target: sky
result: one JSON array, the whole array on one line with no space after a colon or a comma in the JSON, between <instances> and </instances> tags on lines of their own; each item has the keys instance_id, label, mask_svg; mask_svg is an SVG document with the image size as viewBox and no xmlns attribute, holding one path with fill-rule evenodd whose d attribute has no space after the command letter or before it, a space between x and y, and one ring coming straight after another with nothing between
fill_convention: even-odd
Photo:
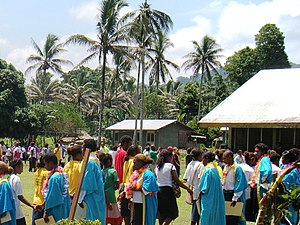
<instances>
[{"instance_id":1,"label":"sky","mask_svg":"<svg viewBox=\"0 0 300 225\"><path fill-rule=\"evenodd\" d=\"M224 64L225 59L246 46L255 47L254 35L258 33L260 28L267 23L275 23L284 35L286 51L291 62L300 64L300 0L225 0L147 0L152 8L163 11L170 16L174 24L169 36L175 47L166 51L166 58L181 66L184 60L183 56L193 51L192 40L199 42L206 35L213 37L223 50L223 57L220 61ZM0 3L0 58L12 63L17 69L24 72L29 65L25 60L32 54L36 54L32 46L32 38L41 48L48 34L52 33L58 36L62 41L73 34L83 34L92 38L96 38L96 28L97 18L101 0L5 0ZM71 46L66 51L58 57L70 60L76 65L87 55L86 48ZM129 6L123 10L122 14L137 9L143 0L128 0ZM173 78L191 75L191 71L186 73L182 69L179 73L174 71ZM94 69L97 65L96 61L87 65ZM27 83L33 74L26 74ZM63 68L67 71L72 68Z\"/></svg>"}]
</instances>

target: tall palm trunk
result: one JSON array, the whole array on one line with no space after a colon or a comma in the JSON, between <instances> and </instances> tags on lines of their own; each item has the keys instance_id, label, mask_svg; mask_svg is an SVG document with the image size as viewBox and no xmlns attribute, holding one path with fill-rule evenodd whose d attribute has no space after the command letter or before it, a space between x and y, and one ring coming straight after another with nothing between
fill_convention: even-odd
<instances>
[{"instance_id":1,"label":"tall palm trunk","mask_svg":"<svg viewBox=\"0 0 300 225\"><path fill-rule=\"evenodd\" d=\"M139 90L140 74L141 66L141 62L139 62L138 67L138 71L137 84L136 88L135 105L135 127L133 139L133 142L136 146L137 144L137 123L139 115L139 110L137 109L139 109L138 105L139 101Z\"/></svg>"},{"instance_id":2,"label":"tall palm trunk","mask_svg":"<svg viewBox=\"0 0 300 225\"><path fill-rule=\"evenodd\" d=\"M198 110L198 114L197 117L199 121L201 119L201 115L202 99L202 95L203 79L203 75L204 75L202 71L200 82L199 98Z\"/></svg>"},{"instance_id":3,"label":"tall palm trunk","mask_svg":"<svg viewBox=\"0 0 300 225\"><path fill-rule=\"evenodd\" d=\"M103 121L104 102L104 98L105 84L105 74L106 62L107 50L104 49L103 52L103 60L102 69L101 86L100 104L99 113L99 125L98 140L98 144L102 143L101 142L102 127Z\"/></svg>"},{"instance_id":4,"label":"tall palm trunk","mask_svg":"<svg viewBox=\"0 0 300 225\"><path fill-rule=\"evenodd\" d=\"M144 100L145 84L145 51L144 53L145 48L143 46L142 56L141 61L142 59L142 78L141 95L141 103L140 120L140 145L144 144L143 143L143 127L144 111Z\"/></svg>"}]
</instances>

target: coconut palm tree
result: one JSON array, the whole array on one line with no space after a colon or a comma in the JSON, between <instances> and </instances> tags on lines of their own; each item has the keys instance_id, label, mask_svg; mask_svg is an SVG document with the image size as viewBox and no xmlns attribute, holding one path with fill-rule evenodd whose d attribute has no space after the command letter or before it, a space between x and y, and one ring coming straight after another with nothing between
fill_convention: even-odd
<instances>
[{"instance_id":1,"label":"coconut palm tree","mask_svg":"<svg viewBox=\"0 0 300 225\"><path fill-rule=\"evenodd\" d=\"M51 73L47 73L39 72L43 74L38 73L36 77L31 79L31 84L27 86L26 87L26 93L29 99L44 104L60 99L60 89L61 87L58 79L52 80L51 79L53 75L49 74Z\"/></svg>"},{"instance_id":2,"label":"coconut palm tree","mask_svg":"<svg viewBox=\"0 0 300 225\"><path fill-rule=\"evenodd\" d=\"M32 42L33 46L37 53L37 55L30 55L27 59L27 63L31 63L32 65L28 67L25 73L28 73L34 70L35 70L40 73L45 74L49 69L56 73L62 74L63 73L61 65L73 65L71 61L63 59L57 58L56 59L57 55L66 51L63 47L63 44L59 43L58 44L59 39L56 35L52 34L48 34L44 45L43 49L40 48L36 42L32 39Z\"/></svg>"},{"instance_id":3,"label":"coconut palm tree","mask_svg":"<svg viewBox=\"0 0 300 225\"><path fill-rule=\"evenodd\" d=\"M158 90L161 77L162 82L166 83L166 78L167 76L172 79L173 79L170 72L168 68L168 66L173 67L178 73L180 69L178 65L171 61L167 59L166 59L164 54L167 49L174 46L171 42L169 38L161 31L159 31L157 35L157 40L154 41L154 46L149 49L149 52L154 54L154 58L150 56L150 61L148 62L147 69L150 69L150 83L155 83L156 85L156 90Z\"/></svg>"},{"instance_id":4,"label":"coconut palm tree","mask_svg":"<svg viewBox=\"0 0 300 225\"><path fill-rule=\"evenodd\" d=\"M216 41L216 40L206 35L202 40L200 44L196 41L192 41L194 49L194 51L189 53L183 57L188 59L183 63L182 67L186 70L184 71L193 70L194 75L198 75L200 73L201 78L200 79L200 93L198 109L198 119L200 119L200 115L202 96L201 91L202 93L202 86L205 79L211 80L211 71L218 74L217 69L221 67L221 63L217 60L222 56L218 54L223 51L219 46Z\"/></svg>"},{"instance_id":5,"label":"coconut palm tree","mask_svg":"<svg viewBox=\"0 0 300 225\"><path fill-rule=\"evenodd\" d=\"M112 53L125 51L124 46L120 46L119 42L126 39L126 35L119 22L119 15L121 9L128 5L124 0L104 0L101 2L99 19L97 25L98 34L97 37L97 41L90 38L80 34L73 35L66 40L66 44L70 43L88 46L88 50L91 54L81 61L80 64L81 65L92 60L93 59L98 58L99 62L102 71L101 76L101 89L99 115L99 123L98 142L100 142L102 131L102 122L104 106L105 80L106 71L107 57L108 53Z\"/></svg>"},{"instance_id":6,"label":"coconut palm tree","mask_svg":"<svg viewBox=\"0 0 300 225\"><path fill-rule=\"evenodd\" d=\"M140 9L131 12L126 15L125 18L129 18L133 21L129 23L130 29L130 34L135 37L138 47L140 55L140 63L138 67L138 77L141 73L141 104L140 121L141 119L140 126L140 142L142 145L143 115L144 117L144 100L145 78L145 61L147 50L148 45L153 37L159 33L157 32L161 30L166 32L169 31L173 24L173 23L169 15L159 10L151 9L149 3L148 5L147 0L145 0L140 7ZM136 129L134 133L136 134Z\"/></svg>"}]
</instances>

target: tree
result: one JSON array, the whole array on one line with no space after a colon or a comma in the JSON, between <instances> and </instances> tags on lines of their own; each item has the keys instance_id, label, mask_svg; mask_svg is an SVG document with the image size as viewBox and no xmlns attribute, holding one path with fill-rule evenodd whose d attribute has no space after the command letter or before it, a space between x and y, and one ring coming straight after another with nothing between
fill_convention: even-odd
<instances>
[{"instance_id":1,"label":"tree","mask_svg":"<svg viewBox=\"0 0 300 225\"><path fill-rule=\"evenodd\" d=\"M242 85L260 70L260 65L256 49L253 49L247 46L247 47L240 50L236 52L231 56L227 58L224 68L228 74L228 78L234 87L234 90Z\"/></svg>"},{"instance_id":2,"label":"tree","mask_svg":"<svg viewBox=\"0 0 300 225\"><path fill-rule=\"evenodd\" d=\"M189 53L183 57L188 59L183 63L182 67L186 70L184 71L193 70L194 75L201 74L199 95L198 114L198 119L200 119L200 115L202 96L202 87L204 79L211 80L211 69L214 73L218 74L217 69L221 67L221 63L217 60L222 56L218 54L223 51L214 39L206 35L202 40L200 44L196 41L192 41L194 49L194 51Z\"/></svg>"},{"instance_id":3,"label":"tree","mask_svg":"<svg viewBox=\"0 0 300 225\"><path fill-rule=\"evenodd\" d=\"M73 35L66 40L66 44L72 43L81 45L85 45L89 47L87 51L92 53L80 62L80 66L81 65L97 57L99 61L99 65L101 65L101 60L102 58L101 77L101 89L99 115L99 123L98 142L102 141L101 140L102 128L102 124L104 105L105 81L107 58L109 52L113 53L120 52L126 52L123 46L118 45L119 42L124 40L126 36L122 27L119 22L119 16L121 9L128 5L124 0L103 0L101 4L99 20L97 24L98 33L97 38L97 41L80 34Z\"/></svg>"},{"instance_id":4,"label":"tree","mask_svg":"<svg viewBox=\"0 0 300 225\"><path fill-rule=\"evenodd\" d=\"M155 119L159 119L168 118L168 110L167 105L163 96L159 95L158 94L153 92L154 93L149 93L149 94L145 96L145 116L146 118Z\"/></svg>"},{"instance_id":5,"label":"tree","mask_svg":"<svg viewBox=\"0 0 300 225\"><path fill-rule=\"evenodd\" d=\"M150 84L155 82L156 86L156 90L158 90L160 81L160 78L164 83L166 82L166 78L167 76L172 79L173 79L170 72L168 68L168 66L173 67L176 71L180 70L179 66L173 62L167 59L166 59L164 54L167 49L174 46L171 42L169 38L161 31L159 31L157 35L157 40L155 40L153 44L154 46L149 49L149 52L154 54L154 58L150 56L150 61L148 62L148 66L150 70Z\"/></svg>"},{"instance_id":6,"label":"tree","mask_svg":"<svg viewBox=\"0 0 300 225\"><path fill-rule=\"evenodd\" d=\"M255 35L255 39L257 52L259 60L261 63L260 65L261 69L269 69L286 68L290 68L291 66L288 60L288 57L285 51L284 40L284 35L275 24L266 24L260 29L258 34Z\"/></svg>"},{"instance_id":7,"label":"tree","mask_svg":"<svg viewBox=\"0 0 300 225\"><path fill-rule=\"evenodd\" d=\"M24 83L23 74L15 69L13 65L7 63L3 60L0 59L0 113L1 117L0 122L0 137L13 137L13 130L15 117L15 113L17 109L26 107L27 103L26 100Z\"/></svg>"},{"instance_id":8,"label":"tree","mask_svg":"<svg viewBox=\"0 0 300 225\"><path fill-rule=\"evenodd\" d=\"M56 73L62 74L63 73L61 65L72 65L72 62L68 60L57 58L55 57L61 53L66 51L63 47L63 43L58 43L59 39L56 35L52 34L48 34L44 45L43 49L40 48L36 42L32 39L32 43L34 48L37 52L37 55L30 55L27 59L27 63L30 63L34 65L29 66L25 72L26 73L36 70L41 74L45 74L48 69L52 70L55 74Z\"/></svg>"},{"instance_id":9,"label":"tree","mask_svg":"<svg viewBox=\"0 0 300 225\"><path fill-rule=\"evenodd\" d=\"M147 51L147 48L151 42L153 36L157 35L159 31L163 31L168 32L173 25L173 23L169 15L159 10L151 9L149 3L148 5L147 0L145 0L141 6L139 10L136 10L127 14L124 18L129 18L133 21L129 24L130 30L129 34L133 36L138 45L138 50L140 59L138 69L138 82L139 80L139 76L141 72L141 100L140 123L140 141L142 144L142 138L144 110L144 101L145 79L145 69L146 71L145 59ZM136 130L137 126L135 127L134 138L134 142L136 142ZM138 117L136 112L136 125L137 125L137 117Z\"/></svg>"}]
</instances>

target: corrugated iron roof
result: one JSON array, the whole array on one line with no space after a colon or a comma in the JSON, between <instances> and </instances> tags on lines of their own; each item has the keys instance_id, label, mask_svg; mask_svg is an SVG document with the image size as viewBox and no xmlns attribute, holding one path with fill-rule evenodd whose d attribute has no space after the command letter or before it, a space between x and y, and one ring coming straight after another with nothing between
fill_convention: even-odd
<instances>
[{"instance_id":1,"label":"corrugated iron roof","mask_svg":"<svg viewBox=\"0 0 300 225\"><path fill-rule=\"evenodd\" d=\"M160 129L173 123L177 121L176 120L166 119L157 120L153 119L146 119L144 120L143 121L143 130L155 131ZM134 119L130 119L128 120L124 120L106 128L106 130L110 131L123 130L134 130L135 128L135 121ZM137 123L137 128L139 131L140 127L140 120L138 120Z\"/></svg>"},{"instance_id":2,"label":"corrugated iron roof","mask_svg":"<svg viewBox=\"0 0 300 225\"><path fill-rule=\"evenodd\" d=\"M300 69L271 69L269 70L262 70L250 79L222 102L209 113L199 121L199 126L203 127L216 126L245 127L300 127L300 106L299 102L300 98Z\"/></svg>"}]
</instances>

